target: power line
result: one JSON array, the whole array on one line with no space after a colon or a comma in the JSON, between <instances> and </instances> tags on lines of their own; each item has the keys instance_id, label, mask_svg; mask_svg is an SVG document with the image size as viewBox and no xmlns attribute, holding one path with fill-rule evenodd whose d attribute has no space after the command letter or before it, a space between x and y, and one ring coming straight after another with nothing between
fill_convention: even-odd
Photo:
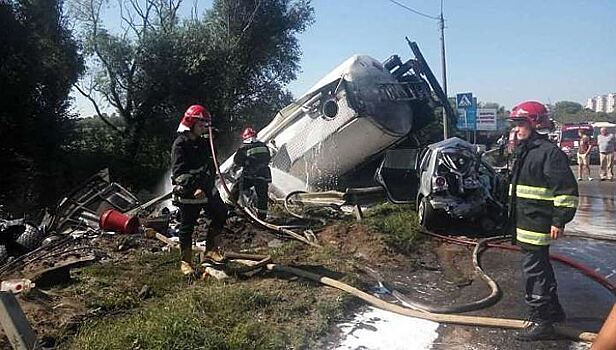
<instances>
[{"instance_id":1,"label":"power line","mask_svg":"<svg viewBox=\"0 0 616 350\"><path fill-rule=\"evenodd\" d=\"M397 5L409 11L421 16L431 19L435 20L439 20L442 18L434 16L433 16L426 14L414 9L407 6L395 0L388 0L388 1Z\"/></svg>"}]
</instances>

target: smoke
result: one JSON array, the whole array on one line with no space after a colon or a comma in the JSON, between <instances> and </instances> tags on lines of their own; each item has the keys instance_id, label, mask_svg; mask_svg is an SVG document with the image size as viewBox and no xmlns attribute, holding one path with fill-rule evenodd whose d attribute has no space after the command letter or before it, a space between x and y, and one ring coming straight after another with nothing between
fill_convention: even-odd
<instances>
[{"instance_id":1,"label":"smoke","mask_svg":"<svg viewBox=\"0 0 616 350\"><path fill-rule=\"evenodd\" d=\"M155 196L160 196L164 194L168 193L172 191L171 176L171 166L166 171L161 179L157 183L154 189ZM175 208L172 203L171 199L169 199L159 203L157 206L161 208L164 207L168 207L170 210Z\"/></svg>"}]
</instances>

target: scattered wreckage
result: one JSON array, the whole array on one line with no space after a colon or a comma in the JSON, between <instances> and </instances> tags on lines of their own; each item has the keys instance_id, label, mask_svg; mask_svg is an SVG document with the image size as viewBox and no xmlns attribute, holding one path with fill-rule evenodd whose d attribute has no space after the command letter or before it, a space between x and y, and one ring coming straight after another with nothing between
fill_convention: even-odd
<instances>
[{"instance_id":1,"label":"scattered wreckage","mask_svg":"<svg viewBox=\"0 0 616 350\"><path fill-rule=\"evenodd\" d=\"M0 275L7 270L7 265L28 260L29 256L33 256L43 250L48 251L56 247L69 242L79 237L97 235L104 229L128 233L135 233L139 224L138 218L125 216L121 213L137 207L139 203L138 199L126 189L120 185L110 181L108 169L104 169L91 177L64 197L52 211L45 210L32 218L13 218L6 212L0 218L0 267Z\"/></svg>"},{"instance_id":2,"label":"scattered wreckage","mask_svg":"<svg viewBox=\"0 0 616 350\"><path fill-rule=\"evenodd\" d=\"M506 218L507 178L496 170L482 157L483 152L478 151L476 146L456 137L429 145L422 149L398 149L388 151L376 174L376 180L385 188L389 200L395 203L415 203L420 224L427 230L454 220L462 220L478 223L483 230L488 231L494 230Z\"/></svg>"}]
</instances>

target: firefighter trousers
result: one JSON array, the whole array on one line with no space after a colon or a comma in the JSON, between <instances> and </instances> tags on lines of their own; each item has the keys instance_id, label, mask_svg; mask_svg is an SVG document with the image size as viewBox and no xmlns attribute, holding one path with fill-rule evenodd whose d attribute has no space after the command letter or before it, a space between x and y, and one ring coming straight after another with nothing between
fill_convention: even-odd
<instances>
[{"instance_id":1,"label":"firefighter trousers","mask_svg":"<svg viewBox=\"0 0 616 350\"><path fill-rule=\"evenodd\" d=\"M263 220L266 218L268 209L268 194L269 184L268 180L247 178L243 178L239 180L239 185L234 187L231 194L233 200L237 202L239 198L239 194L241 193L249 195L248 191L252 188L255 190L257 199L255 204L258 211L258 217Z\"/></svg>"},{"instance_id":2,"label":"firefighter trousers","mask_svg":"<svg viewBox=\"0 0 616 350\"><path fill-rule=\"evenodd\" d=\"M180 244L181 250L190 249L192 246L192 237L201 209L204 208L207 214L212 220L208 231L206 247L216 243L216 238L222 231L228 215L226 206L220 197L218 193L208 197L208 202L203 204L177 204L179 209L180 220L179 232Z\"/></svg>"},{"instance_id":3,"label":"firefighter trousers","mask_svg":"<svg viewBox=\"0 0 616 350\"><path fill-rule=\"evenodd\" d=\"M549 246L528 246L525 244L521 244L523 254L522 265L523 274L525 289L525 300L532 312L548 319L551 311L560 306L557 294L557 284L554 272L549 257Z\"/></svg>"}]
</instances>

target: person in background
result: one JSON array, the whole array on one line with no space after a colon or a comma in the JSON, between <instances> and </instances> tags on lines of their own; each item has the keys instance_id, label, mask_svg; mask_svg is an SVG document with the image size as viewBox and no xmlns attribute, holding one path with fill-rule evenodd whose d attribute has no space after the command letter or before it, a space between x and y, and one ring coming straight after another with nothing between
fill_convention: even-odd
<instances>
[{"instance_id":1,"label":"person in background","mask_svg":"<svg viewBox=\"0 0 616 350\"><path fill-rule=\"evenodd\" d=\"M579 141L579 145L577 154L578 170L578 181L583 181L583 170L586 169L587 171L589 181L592 181L593 179L590 175L590 153L592 146L590 141L590 137L585 133L583 129L579 129L578 132L580 138Z\"/></svg>"},{"instance_id":2,"label":"person in background","mask_svg":"<svg viewBox=\"0 0 616 350\"><path fill-rule=\"evenodd\" d=\"M600 181L608 180L613 181L613 163L615 148L615 144L616 140L614 134L608 133L608 130L604 127L600 128L600 133L597 137L597 142L600 154Z\"/></svg>"}]
</instances>

